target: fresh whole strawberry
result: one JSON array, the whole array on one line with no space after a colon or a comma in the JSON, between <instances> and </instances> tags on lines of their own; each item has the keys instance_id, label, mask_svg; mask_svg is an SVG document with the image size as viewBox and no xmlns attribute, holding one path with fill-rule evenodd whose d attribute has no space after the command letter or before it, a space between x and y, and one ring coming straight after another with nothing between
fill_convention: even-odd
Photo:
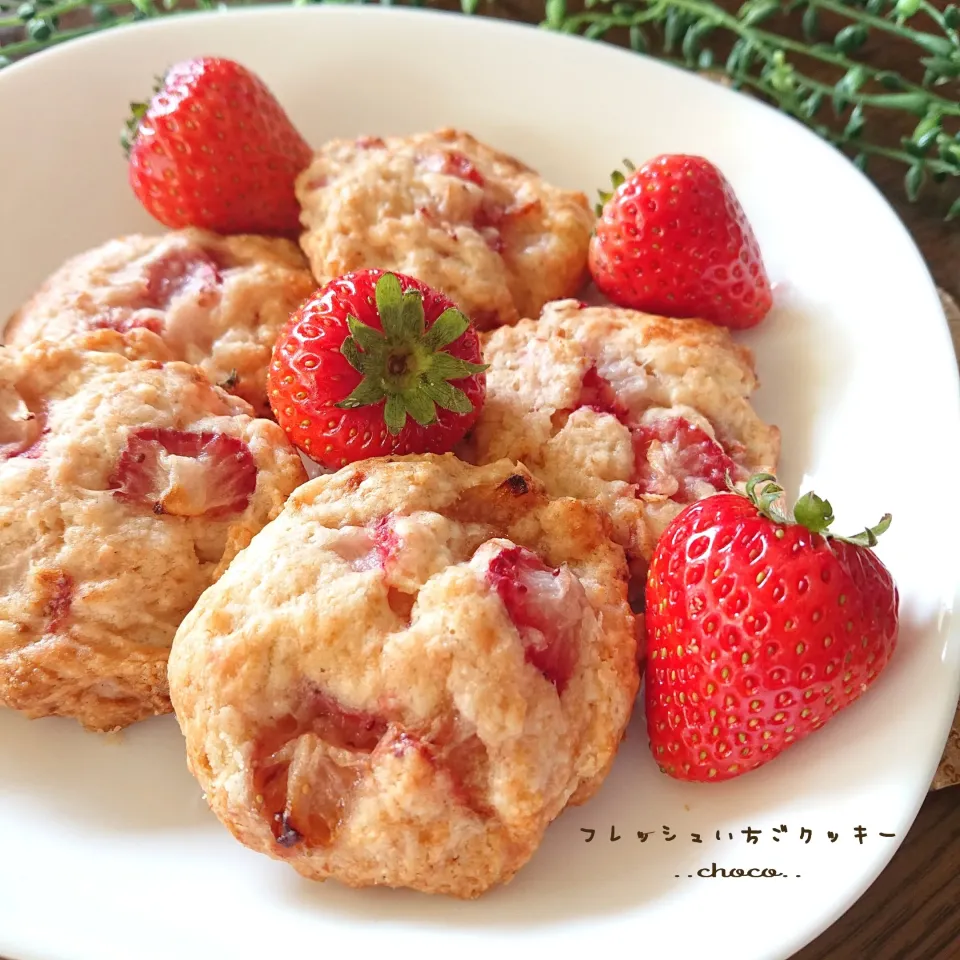
<instances>
[{"instance_id":1,"label":"fresh whole strawberry","mask_svg":"<svg viewBox=\"0 0 960 960\"><path fill-rule=\"evenodd\" d=\"M646 590L646 621L649 647L645 699L648 734L654 756L664 773L685 781L726 780L759 767L821 726L869 689L891 658L898 639L898 592L889 572L871 549L891 520L887 514L876 527L848 539L827 532L833 519L831 505L810 492L799 499L790 518L777 504L783 490L763 473L748 481L745 494L726 491L696 502L680 513L658 541L649 569Z\"/></svg>"},{"instance_id":2,"label":"fresh whole strawberry","mask_svg":"<svg viewBox=\"0 0 960 960\"><path fill-rule=\"evenodd\" d=\"M178 63L159 82L151 102L131 104L132 114L122 141L129 163L129 179L134 192L148 213L168 228L198 227L222 234L250 233L293 237L299 232L299 208L294 191L294 179L308 164L313 153L263 81L239 64L222 58L205 57Z\"/></svg>"},{"instance_id":3,"label":"fresh whole strawberry","mask_svg":"<svg viewBox=\"0 0 960 960\"><path fill-rule=\"evenodd\" d=\"M478 336L466 318L447 297L411 277L372 269L338 277L302 304L277 338L268 375L268 393L274 414L294 445L323 467L336 468L358 460L382 455L450 452L478 418L485 399L486 383Z\"/></svg>"},{"instance_id":4,"label":"fresh whole strawberry","mask_svg":"<svg viewBox=\"0 0 960 960\"><path fill-rule=\"evenodd\" d=\"M757 325L772 308L771 289L755 235L729 182L712 163L700 157L683 155L661 155L636 170L627 162L629 177L618 172L613 175L614 193L601 193L596 230L589 247L589 268L597 288L618 306L671 317L695 317L731 328L748 328Z\"/></svg>"}]
</instances>

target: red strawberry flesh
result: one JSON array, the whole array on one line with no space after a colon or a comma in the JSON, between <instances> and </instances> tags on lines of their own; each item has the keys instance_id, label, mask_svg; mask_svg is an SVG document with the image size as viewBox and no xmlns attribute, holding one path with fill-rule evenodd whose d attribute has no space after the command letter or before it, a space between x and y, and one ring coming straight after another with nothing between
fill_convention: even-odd
<instances>
[{"instance_id":1,"label":"red strawberry flesh","mask_svg":"<svg viewBox=\"0 0 960 960\"><path fill-rule=\"evenodd\" d=\"M293 713L286 714L262 731L254 748L253 765L253 783L256 794L262 798L262 809L280 846L289 847L303 840L310 846L319 847L329 844L335 836L337 827L348 809L354 788L365 772L365 756L370 754L387 732L388 726L384 718L346 707L324 691L312 687L305 692ZM328 747L357 754L353 761L332 755Z\"/></svg>"},{"instance_id":2,"label":"red strawberry flesh","mask_svg":"<svg viewBox=\"0 0 960 960\"><path fill-rule=\"evenodd\" d=\"M725 475L728 470L732 478L736 478L737 467L720 445L701 428L682 418L672 417L662 419L634 428L633 437L638 494L664 495L680 503L690 503L712 490L704 491L703 485L707 484L715 490L726 489Z\"/></svg>"},{"instance_id":3,"label":"red strawberry flesh","mask_svg":"<svg viewBox=\"0 0 960 960\"><path fill-rule=\"evenodd\" d=\"M589 368L584 376L582 383L581 393L577 403L577 408L590 408L599 413L610 414L622 422L627 423L629 419L629 413L626 408L621 402L614 388L609 381L600 376L595 365Z\"/></svg>"},{"instance_id":4,"label":"red strawberry flesh","mask_svg":"<svg viewBox=\"0 0 960 960\"><path fill-rule=\"evenodd\" d=\"M257 467L249 448L242 440L222 434L209 432L195 433L169 429L146 428L131 434L107 483L116 498L128 503L146 506L158 514L222 518L245 510L256 487Z\"/></svg>"},{"instance_id":5,"label":"red strawberry flesh","mask_svg":"<svg viewBox=\"0 0 960 960\"><path fill-rule=\"evenodd\" d=\"M423 163L429 170L470 182L482 188L485 186L485 179L468 157L458 151L447 151L442 153L432 154L423 159Z\"/></svg>"},{"instance_id":6,"label":"red strawberry flesh","mask_svg":"<svg viewBox=\"0 0 960 960\"><path fill-rule=\"evenodd\" d=\"M568 571L548 568L535 554L521 547L511 547L495 555L489 564L487 578L496 591L524 642L526 661L538 669L562 694L574 673L578 659L578 650L585 608L580 585Z\"/></svg>"},{"instance_id":7,"label":"red strawberry flesh","mask_svg":"<svg viewBox=\"0 0 960 960\"><path fill-rule=\"evenodd\" d=\"M147 265L143 307L161 310L167 308L173 300L191 287L199 291L211 291L221 285L222 279L219 262L208 252L199 248L173 249L163 256L152 261Z\"/></svg>"}]
</instances>

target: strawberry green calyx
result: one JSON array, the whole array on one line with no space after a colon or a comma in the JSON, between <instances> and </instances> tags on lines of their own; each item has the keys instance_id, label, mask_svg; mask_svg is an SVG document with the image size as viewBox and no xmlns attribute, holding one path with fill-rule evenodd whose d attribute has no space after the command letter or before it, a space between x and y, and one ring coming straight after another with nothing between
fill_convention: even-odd
<instances>
[{"instance_id":1,"label":"strawberry green calyx","mask_svg":"<svg viewBox=\"0 0 960 960\"><path fill-rule=\"evenodd\" d=\"M130 104L130 114L125 123L120 139L121 144L125 157L129 158L130 153L137 136L141 122L150 104L142 102L135 102Z\"/></svg>"},{"instance_id":2,"label":"strawberry green calyx","mask_svg":"<svg viewBox=\"0 0 960 960\"><path fill-rule=\"evenodd\" d=\"M795 504L792 516L781 506L784 492L772 474L755 474L745 484L745 495L763 516L779 524L799 524L811 532L827 538L865 547L874 547L878 542L878 538L891 526L892 514L886 513L875 526L866 528L861 533L848 537L838 535L828 530L835 519L831 503L810 490L801 496ZM728 484L735 492L739 492L730 481L728 476ZM757 489L762 483L762 490L758 493Z\"/></svg>"},{"instance_id":3,"label":"strawberry green calyx","mask_svg":"<svg viewBox=\"0 0 960 960\"><path fill-rule=\"evenodd\" d=\"M130 112L125 122L121 135L120 140L124 155L128 159L134 143L137 137L141 123L150 105L149 102L130 102L129 107ZM155 77L152 94L156 96L163 88L165 81L165 76Z\"/></svg>"},{"instance_id":4,"label":"strawberry green calyx","mask_svg":"<svg viewBox=\"0 0 960 960\"><path fill-rule=\"evenodd\" d=\"M362 380L349 396L337 404L339 408L354 409L384 401L384 420L390 434L396 436L403 429L408 415L423 427L437 421L437 407L460 414L471 413L473 405L465 393L450 382L484 372L488 365L474 364L454 356L442 349L458 340L470 326L467 317L455 308L446 309L426 331L422 294L414 290L403 292L396 276L386 272L376 283L375 300L383 333L350 316L347 321L350 334L343 343L340 351L350 365L362 375Z\"/></svg>"},{"instance_id":5,"label":"strawberry green calyx","mask_svg":"<svg viewBox=\"0 0 960 960\"><path fill-rule=\"evenodd\" d=\"M615 192L635 170L635 165L628 159L624 159L622 162L627 171L627 175L618 170L614 170L610 176L612 187L611 191L598 191L600 202L595 205L595 212L598 217L602 215L603 209L613 196Z\"/></svg>"}]
</instances>

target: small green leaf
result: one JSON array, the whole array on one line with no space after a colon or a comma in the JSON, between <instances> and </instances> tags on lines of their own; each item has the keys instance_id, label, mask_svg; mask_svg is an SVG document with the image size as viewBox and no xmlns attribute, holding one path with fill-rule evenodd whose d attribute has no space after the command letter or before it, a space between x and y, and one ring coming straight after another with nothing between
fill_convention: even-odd
<instances>
[{"instance_id":1,"label":"small green leaf","mask_svg":"<svg viewBox=\"0 0 960 960\"><path fill-rule=\"evenodd\" d=\"M883 71L875 75L877 80L886 90L897 91L904 89L904 81L899 75L891 71Z\"/></svg>"},{"instance_id":2,"label":"small green leaf","mask_svg":"<svg viewBox=\"0 0 960 960\"><path fill-rule=\"evenodd\" d=\"M839 31L834 38L834 46L843 53L848 54L855 52L861 48L866 41L868 34L868 29L860 24L850 24Z\"/></svg>"},{"instance_id":3,"label":"small green leaf","mask_svg":"<svg viewBox=\"0 0 960 960\"><path fill-rule=\"evenodd\" d=\"M684 58L688 64L692 65L697 62L703 43L716 28L716 23L707 18L702 18L691 26L687 31L683 39L682 50Z\"/></svg>"},{"instance_id":4,"label":"small green leaf","mask_svg":"<svg viewBox=\"0 0 960 960\"><path fill-rule=\"evenodd\" d=\"M897 0L894 10L895 15L899 18L904 20L913 16L919 11L921 4L921 0Z\"/></svg>"},{"instance_id":5,"label":"small green leaf","mask_svg":"<svg viewBox=\"0 0 960 960\"><path fill-rule=\"evenodd\" d=\"M953 4L949 4L943 11L943 17L945 25L949 29L956 29L960 24L960 8Z\"/></svg>"},{"instance_id":6,"label":"small green leaf","mask_svg":"<svg viewBox=\"0 0 960 960\"><path fill-rule=\"evenodd\" d=\"M388 397L384 409L384 420L388 430L391 435L395 436L401 432L406 420L406 407L403 398L398 394L393 394Z\"/></svg>"},{"instance_id":7,"label":"small green leaf","mask_svg":"<svg viewBox=\"0 0 960 960\"><path fill-rule=\"evenodd\" d=\"M917 45L926 52L936 57L951 58L955 53L955 47L951 40L945 37L942 37L931 34L914 31L911 35L910 39Z\"/></svg>"},{"instance_id":8,"label":"small green leaf","mask_svg":"<svg viewBox=\"0 0 960 960\"><path fill-rule=\"evenodd\" d=\"M465 333L469 326L469 321L465 315L456 308L447 308L436 320L424 336L423 343L424 347L432 351L437 350L454 342Z\"/></svg>"},{"instance_id":9,"label":"small green leaf","mask_svg":"<svg viewBox=\"0 0 960 960\"><path fill-rule=\"evenodd\" d=\"M867 0L866 7L867 12L875 16L880 15L883 13L888 4L888 0Z\"/></svg>"},{"instance_id":10,"label":"small green leaf","mask_svg":"<svg viewBox=\"0 0 960 960\"><path fill-rule=\"evenodd\" d=\"M336 408L347 409L353 409L377 403L383 399L385 395L382 384L372 378L367 377L345 398L336 404Z\"/></svg>"},{"instance_id":11,"label":"small green leaf","mask_svg":"<svg viewBox=\"0 0 960 960\"><path fill-rule=\"evenodd\" d=\"M683 36L687 26L687 17L676 7L670 6L667 12L664 25L664 41L663 48L665 53L669 54L673 52Z\"/></svg>"},{"instance_id":12,"label":"small green leaf","mask_svg":"<svg viewBox=\"0 0 960 960\"><path fill-rule=\"evenodd\" d=\"M853 140L861 135L865 122L862 105L858 103L851 113L844 130L844 135Z\"/></svg>"},{"instance_id":13,"label":"small green leaf","mask_svg":"<svg viewBox=\"0 0 960 960\"><path fill-rule=\"evenodd\" d=\"M566 18L566 0L546 0L545 10L546 24L553 29L561 29Z\"/></svg>"},{"instance_id":14,"label":"small green leaf","mask_svg":"<svg viewBox=\"0 0 960 960\"><path fill-rule=\"evenodd\" d=\"M862 532L853 536L847 537L835 537L835 539L844 541L858 546L872 548L877 544L879 536L886 532L890 527L892 520L891 514L885 514L881 519L877 525L871 528L867 528Z\"/></svg>"},{"instance_id":15,"label":"small green leaf","mask_svg":"<svg viewBox=\"0 0 960 960\"><path fill-rule=\"evenodd\" d=\"M905 189L908 199L912 202L917 200L925 179L925 170L922 163L917 163L910 167L905 176L904 181Z\"/></svg>"},{"instance_id":16,"label":"small green leaf","mask_svg":"<svg viewBox=\"0 0 960 960\"><path fill-rule=\"evenodd\" d=\"M440 407L456 413L464 414L473 411L473 405L465 393L461 390L444 381L426 381L422 386L422 391Z\"/></svg>"},{"instance_id":17,"label":"small green leaf","mask_svg":"<svg viewBox=\"0 0 960 960\"><path fill-rule=\"evenodd\" d=\"M960 196L954 200L949 208L945 218L947 221L951 221L959 217L960 217Z\"/></svg>"},{"instance_id":18,"label":"small green leaf","mask_svg":"<svg viewBox=\"0 0 960 960\"><path fill-rule=\"evenodd\" d=\"M822 105L824 97L820 91L813 91L802 103L800 107L800 113L803 118L810 119L817 113Z\"/></svg>"},{"instance_id":19,"label":"small green leaf","mask_svg":"<svg viewBox=\"0 0 960 960\"><path fill-rule=\"evenodd\" d=\"M38 41L43 41L49 39L53 32L53 29L49 23L42 19L32 19L26 25L27 34L32 39Z\"/></svg>"},{"instance_id":20,"label":"small green leaf","mask_svg":"<svg viewBox=\"0 0 960 960\"><path fill-rule=\"evenodd\" d=\"M411 290L403 294L400 313L400 321L401 339L410 340L419 339L423 335L425 323L424 313L422 303L422 296L419 291Z\"/></svg>"},{"instance_id":21,"label":"small green leaf","mask_svg":"<svg viewBox=\"0 0 960 960\"><path fill-rule=\"evenodd\" d=\"M433 400L422 390L413 389L405 392L402 395L405 408L415 421L422 426L427 426L435 422L437 418L436 410Z\"/></svg>"},{"instance_id":22,"label":"small green leaf","mask_svg":"<svg viewBox=\"0 0 960 960\"><path fill-rule=\"evenodd\" d=\"M960 173L960 145L941 135L937 138L938 151L940 158L955 167L957 173Z\"/></svg>"},{"instance_id":23,"label":"small green leaf","mask_svg":"<svg viewBox=\"0 0 960 960\"><path fill-rule=\"evenodd\" d=\"M928 71L934 78L942 81L960 76L960 59L950 59L934 56L935 57L921 58L920 62L926 67Z\"/></svg>"},{"instance_id":24,"label":"small green leaf","mask_svg":"<svg viewBox=\"0 0 960 960\"><path fill-rule=\"evenodd\" d=\"M349 332L363 351L372 354L382 351L386 345L386 341L380 332L368 326L352 316L348 316L347 321Z\"/></svg>"},{"instance_id":25,"label":"small green leaf","mask_svg":"<svg viewBox=\"0 0 960 960\"><path fill-rule=\"evenodd\" d=\"M631 24L629 31L629 42L631 47L635 52L644 53L648 51L649 47L646 35L639 24Z\"/></svg>"},{"instance_id":26,"label":"small green leaf","mask_svg":"<svg viewBox=\"0 0 960 960\"><path fill-rule=\"evenodd\" d=\"M602 39L610 29L617 25L615 18L603 18L590 23L584 32L584 36L588 39Z\"/></svg>"},{"instance_id":27,"label":"small green leaf","mask_svg":"<svg viewBox=\"0 0 960 960\"><path fill-rule=\"evenodd\" d=\"M709 48L705 48L700 51L697 60L697 65L699 69L704 71L709 70L713 67L714 61L714 56L713 51Z\"/></svg>"},{"instance_id":28,"label":"small green leaf","mask_svg":"<svg viewBox=\"0 0 960 960\"><path fill-rule=\"evenodd\" d=\"M745 26L754 26L768 19L780 10L780 0L752 0L743 6L738 13L738 17Z\"/></svg>"},{"instance_id":29,"label":"small green leaf","mask_svg":"<svg viewBox=\"0 0 960 960\"><path fill-rule=\"evenodd\" d=\"M438 353L432 357L426 375L428 380L435 382L439 380L458 380L485 371L489 365L475 364L458 358L446 353Z\"/></svg>"},{"instance_id":30,"label":"small green leaf","mask_svg":"<svg viewBox=\"0 0 960 960\"><path fill-rule=\"evenodd\" d=\"M835 85L831 99L833 109L836 116L840 116L846 109L850 103L846 88L842 80Z\"/></svg>"},{"instance_id":31,"label":"small green leaf","mask_svg":"<svg viewBox=\"0 0 960 960\"><path fill-rule=\"evenodd\" d=\"M868 159L867 154L861 152L856 155L853 160L854 165L862 172L866 173L868 164Z\"/></svg>"},{"instance_id":32,"label":"small green leaf","mask_svg":"<svg viewBox=\"0 0 960 960\"><path fill-rule=\"evenodd\" d=\"M348 336L341 346L341 353L352 367L360 373L364 373L364 354L360 351L354 338Z\"/></svg>"},{"instance_id":33,"label":"small green leaf","mask_svg":"<svg viewBox=\"0 0 960 960\"><path fill-rule=\"evenodd\" d=\"M378 280L375 287L375 293L376 305L382 327L388 341L398 341L402 336L402 327L401 316L403 293L398 279L393 273L385 273Z\"/></svg>"},{"instance_id":34,"label":"small green leaf","mask_svg":"<svg viewBox=\"0 0 960 960\"><path fill-rule=\"evenodd\" d=\"M917 150L921 154L926 154L930 147L934 145L940 135L940 129L934 128L926 131L918 137L915 136L914 140Z\"/></svg>"},{"instance_id":35,"label":"small green leaf","mask_svg":"<svg viewBox=\"0 0 960 960\"><path fill-rule=\"evenodd\" d=\"M831 504L811 491L799 498L794 508L794 519L813 533L824 533L835 519Z\"/></svg>"},{"instance_id":36,"label":"small green leaf","mask_svg":"<svg viewBox=\"0 0 960 960\"><path fill-rule=\"evenodd\" d=\"M888 108L899 109L921 115L926 114L930 99L929 95L919 91L885 94L879 94L873 97L873 103L878 106L882 106Z\"/></svg>"},{"instance_id":37,"label":"small green leaf","mask_svg":"<svg viewBox=\"0 0 960 960\"><path fill-rule=\"evenodd\" d=\"M740 62L748 41L741 39L734 43L726 61L725 69L728 74L733 75L739 71L741 64Z\"/></svg>"},{"instance_id":38,"label":"small green leaf","mask_svg":"<svg viewBox=\"0 0 960 960\"><path fill-rule=\"evenodd\" d=\"M804 37L808 42L813 43L818 39L819 33L819 15L817 7L810 3L804 12L801 23Z\"/></svg>"},{"instance_id":39,"label":"small green leaf","mask_svg":"<svg viewBox=\"0 0 960 960\"><path fill-rule=\"evenodd\" d=\"M479 4L479 0L461 0L461 9L464 14L471 15L477 12Z\"/></svg>"},{"instance_id":40,"label":"small green leaf","mask_svg":"<svg viewBox=\"0 0 960 960\"><path fill-rule=\"evenodd\" d=\"M35 4L31 2L24 2L17 9L17 14L18 18L25 22L29 21L31 19L36 15L37 9Z\"/></svg>"}]
</instances>

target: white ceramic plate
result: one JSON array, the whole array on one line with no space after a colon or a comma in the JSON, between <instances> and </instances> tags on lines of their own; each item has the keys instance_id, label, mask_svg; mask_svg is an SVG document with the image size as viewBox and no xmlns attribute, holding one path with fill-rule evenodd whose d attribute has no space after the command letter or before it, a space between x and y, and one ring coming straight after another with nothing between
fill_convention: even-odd
<instances>
[{"instance_id":1,"label":"white ceramic plate","mask_svg":"<svg viewBox=\"0 0 960 960\"><path fill-rule=\"evenodd\" d=\"M755 226L781 301L775 313L751 337L763 383L756 404L784 433L783 476L792 494L812 483L835 504L839 527L855 530L891 509L895 520L880 549L903 591L900 651L869 696L770 766L721 785L685 786L660 775L647 752L639 716L610 778L595 801L558 819L537 855L512 884L470 904L387 890L360 892L300 880L289 868L241 848L214 819L185 768L179 731L172 716L145 723L114 740L82 733L70 722L0 715L0 954L19 960L261 960L275 955L391 957L415 949L421 958L515 956L535 946L551 956L665 955L675 959L781 960L800 948L840 915L878 875L906 833L933 775L958 695L960 636L954 615L960 523L949 497L960 471L960 417L955 360L935 290L909 237L879 194L846 160L790 120L750 100L642 57L597 44L486 20L366 8L303 8L192 16L112 31L29 60L0 74L0 314L7 315L64 258L126 231L155 229L129 193L117 137L129 100L143 96L166 65L194 54L220 54L238 59L263 75L311 141L370 133L402 133L455 124L527 160L552 181L592 193L625 155L641 161L659 152L701 152L730 176ZM725 869L774 869L778 877L701 877L714 864ZM763 830L754 844L740 832L749 827Z\"/></svg>"}]
</instances>

